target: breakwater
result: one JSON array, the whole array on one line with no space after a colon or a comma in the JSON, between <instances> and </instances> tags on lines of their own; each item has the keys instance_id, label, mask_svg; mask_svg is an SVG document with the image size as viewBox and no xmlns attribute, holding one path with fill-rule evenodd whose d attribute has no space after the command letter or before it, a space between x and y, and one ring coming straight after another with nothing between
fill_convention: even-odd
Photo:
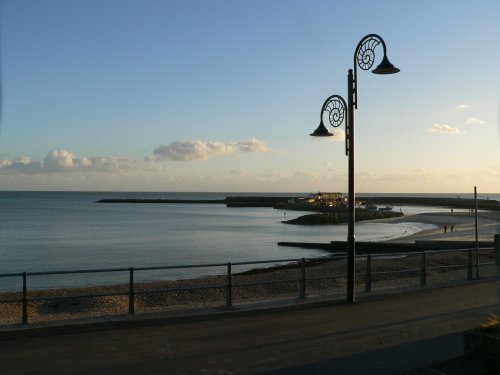
<instances>
[{"instance_id":1,"label":"breakwater","mask_svg":"<svg viewBox=\"0 0 500 375\"><path fill-rule=\"evenodd\" d=\"M138 204L142 203L153 204L225 204L229 207L275 207L281 204L287 203L288 201L299 197L300 196L282 197L267 197L263 196L233 197L229 196L224 199L212 200L200 200L178 199L134 199L124 198L114 199L116 198L98 200L97 203L133 203Z\"/></svg>"},{"instance_id":2,"label":"breakwater","mask_svg":"<svg viewBox=\"0 0 500 375\"><path fill-rule=\"evenodd\" d=\"M97 201L97 203L122 203L143 204L202 204L225 204L227 200L197 200L175 199L130 199L124 198L126 199L102 199Z\"/></svg>"},{"instance_id":3,"label":"breakwater","mask_svg":"<svg viewBox=\"0 0 500 375\"><path fill-rule=\"evenodd\" d=\"M301 197L301 195L291 195L286 197L246 196L229 196L224 199L212 200L167 199L102 199L97 201L97 203L138 203L161 204L226 204L227 207L269 207L287 210L314 211L319 212L331 212L336 210L331 207L307 204L291 203L292 200ZM358 201L384 205L414 205L437 206L466 209L472 209L476 206L474 199L466 198L446 198L442 197L438 198L424 197L385 197L370 196L366 197L357 197ZM492 199L477 199L478 209L485 210L500 210L500 202Z\"/></svg>"}]
</instances>

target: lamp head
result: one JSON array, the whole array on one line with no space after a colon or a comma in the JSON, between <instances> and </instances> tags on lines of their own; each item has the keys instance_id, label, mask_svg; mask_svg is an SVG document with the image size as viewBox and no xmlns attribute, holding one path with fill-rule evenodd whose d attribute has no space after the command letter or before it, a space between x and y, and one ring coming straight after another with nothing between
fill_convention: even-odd
<instances>
[{"instance_id":1,"label":"lamp head","mask_svg":"<svg viewBox=\"0 0 500 375\"><path fill-rule=\"evenodd\" d=\"M385 54L381 62L377 67L377 68L372 71L372 73L377 74L394 74L400 72L400 69L396 68L388 59L386 55Z\"/></svg>"},{"instance_id":2,"label":"lamp head","mask_svg":"<svg viewBox=\"0 0 500 375\"><path fill-rule=\"evenodd\" d=\"M323 121L321 121L319 126L315 129L313 133L310 134L310 136L319 137L323 137L332 136L335 134L330 133L323 123Z\"/></svg>"}]
</instances>

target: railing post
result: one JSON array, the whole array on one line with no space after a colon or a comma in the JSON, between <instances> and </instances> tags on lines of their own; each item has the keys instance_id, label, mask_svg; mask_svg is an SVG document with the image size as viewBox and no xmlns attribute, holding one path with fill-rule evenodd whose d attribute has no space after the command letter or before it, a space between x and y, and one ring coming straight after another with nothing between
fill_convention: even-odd
<instances>
[{"instance_id":1,"label":"railing post","mask_svg":"<svg viewBox=\"0 0 500 375\"><path fill-rule=\"evenodd\" d=\"M467 279L470 280L473 278L473 273L472 254L472 249L469 248L468 250L467 261Z\"/></svg>"},{"instance_id":2,"label":"railing post","mask_svg":"<svg viewBox=\"0 0 500 375\"><path fill-rule=\"evenodd\" d=\"M22 323L24 324L28 324L28 310L27 289L27 272L23 272L22 277L23 277L23 281L22 302Z\"/></svg>"},{"instance_id":3,"label":"railing post","mask_svg":"<svg viewBox=\"0 0 500 375\"><path fill-rule=\"evenodd\" d=\"M424 251L422 251L421 266L421 285L426 285L426 252Z\"/></svg>"},{"instance_id":4,"label":"railing post","mask_svg":"<svg viewBox=\"0 0 500 375\"><path fill-rule=\"evenodd\" d=\"M300 288L300 298L303 299L305 298L306 292L306 266L305 258L302 258L301 261L301 269Z\"/></svg>"},{"instance_id":5,"label":"railing post","mask_svg":"<svg viewBox=\"0 0 500 375\"><path fill-rule=\"evenodd\" d=\"M500 234L496 234L495 233L494 238L495 255L496 259L496 266L500 266Z\"/></svg>"},{"instance_id":6,"label":"railing post","mask_svg":"<svg viewBox=\"0 0 500 375\"><path fill-rule=\"evenodd\" d=\"M477 246L475 250L476 266L476 279L479 279L479 250Z\"/></svg>"},{"instance_id":7,"label":"railing post","mask_svg":"<svg viewBox=\"0 0 500 375\"><path fill-rule=\"evenodd\" d=\"M231 266L231 262L227 262L227 268L226 287L226 306L228 307L232 306L232 277Z\"/></svg>"},{"instance_id":8,"label":"railing post","mask_svg":"<svg viewBox=\"0 0 500 375\"><path fill-rule=\"evenodd\" d=\"M367 292L371 292L371 256L372 255L368 254L366 260L366 271L365 290Z\"/></svg>"},{"instance_id":9,"label":"railing post","mask_svg":"<svg viewBox=\"0 0 500 375\"><path fill-rule=\"evenodd\" d=\"M130 266L129 273L129 314L135 314L135 299L134 280L134 268Z\"/></svg>"}]
</instances>

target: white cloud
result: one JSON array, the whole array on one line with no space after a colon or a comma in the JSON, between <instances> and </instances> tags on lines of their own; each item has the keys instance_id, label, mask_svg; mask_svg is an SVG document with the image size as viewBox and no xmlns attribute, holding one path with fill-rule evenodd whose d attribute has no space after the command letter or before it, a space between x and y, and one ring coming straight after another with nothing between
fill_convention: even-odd
<instances>
[{"instance_id":1,"label":"white cloud","mask_svg":"<svg viewBox=\"0 0 500 375\"><path fill-rule=\"evenodd\" d=\"M251 138L251 139L245 141L239 142L237 144L238 149L243 152L265 152L269 151L269 150L265 142L259 140L255 138Z\"/></svg>"},{"instance_id":2,"label":"white cloud","mask_svg":"<svg viewBox=\"0 0 500 375\"><path fill-rule=\"evenodd\" d=\"M485 121L477 118L475 117L471 117L466 120L466 124L473 125L481 125L485 124Z\"/></svg>"},{"instance_id":3,"label":"white cloud","mask_svg":"<svg viewBox=\"0 0 500 375\"><path fill-rule=\"evenodd\" d=\"M462 109L465 109L470 107L470 105L466 104L462 104L458 105L454 108L460 110Z\"/></svg>"},{"instance_id":4,"label":"white cloud","mask_svg":"<svg viewBox=\"0 0 500 375\"><path fill-rule=\"evenodd\" d=\"M103 172L109 172L113 173L122 170L128 170L136 168L138 166L138 162L132 159L112 157L84 157L78 158L74 153L63 150L53 150L48 153L44 160L43 169L46 172L90 171Z\"/></svg>"},{"instance_id":5,"label":"white cloud","mask_svg":"<svg viewBox=\"0 0 500 375\"><path fill-rule=\"evenodd\" d=\"M106 157L93 157L91 158L83 158L79 160L80 169L84 170L102 172L114 173L120 171L131 170L140 168L143 165L135 159L128 158Z\"/></svg>"},{"instance_id":6,"label":"white cloud","mask_svg":"<svg viewBox=\"0 0 500 375\"><path fill-rule=\"evenodd\" d=\"M458 135L466 133L455 127L451 127L450 125L435 123L437 124L433 124L431 128L428 128L428 132L433 133L438 133L452 135Z\"/></svg>"},{"instance_id":7,"label":"white cloud","mask_svg":"<svg viewBox=\"0 0 500 375\"><path fill-rule=\"evenodd\" d=\"M126 158L106 157L78 157L72 152L64 150L52 150L45 157L43 163L37 161L33 161L28 157L20 157L13 160L0 159L0 175L13 174L46 174L68 172L96 172L115 173L119 171L129 170L138 168L141 165L135 160Z\"/></svg>"},{"instance_id":8,"label":"white cloud","mask_svg":"<svg viewBox=\"0 0 500 375\"><path fill-rule=\"evenodd\" d=\"M41 168L41 163L37 161L33 161L28 157L22 156L12 160L4 159L0 159L0 174L35 174L40 172Z\"/></svg>"},{"instance_id":9,"label":"white cloud","mask_svg":"<svg viewBox=\"0 0 500 375\"><path fill-rule=\"evenodd\" d=\"M153 160L191 161L200 160L206 160L217 155L232 154L234 151L234 144L230 143L216 142L192 141L176 141L166 145L161 145L153 151Z\"/></svg>"},{"instance_id":10,"label":"white cloud","mask_svg":"<svg viewBox=\"0 0 500 375\"><path fill-rule=\"evenodd\" d=\"M341 142L345 141L346 138L346 134L344 130L340 129L335 129L334 134L333 132L334 136L332 137L330 137L328 138L335 142Z\"/></svg>"},{"instance_id":11,"label":"white cloud","mask_svg":"<svg viewBox=\"0 0 500 375\"><path fill-rule=\"evenodd\" d=\"M53 150L48 153L44 160L43 168L47 171L52 172L64 171L68 171L74 169L78 167L79 162L74 153L63 150Z\"/></svg>"},{"instance_id":12,"label":"white cloud","mask_svg":"<svg viewBox=\"0 0 500 375\"><path fill-rule=\"evenodd\" d=\"M160 161L164 160L177 161L189 161L206 160L212 157L223 155L231 155L238 151L247 153L260 152L266 152L269 150L266 143L255 138L252 138L248 140L239 142L221 142L199 141L175 141L167 145L161 145L153 151L153 155L146 158L146 161Z\"/></svg>"}]
</instances>

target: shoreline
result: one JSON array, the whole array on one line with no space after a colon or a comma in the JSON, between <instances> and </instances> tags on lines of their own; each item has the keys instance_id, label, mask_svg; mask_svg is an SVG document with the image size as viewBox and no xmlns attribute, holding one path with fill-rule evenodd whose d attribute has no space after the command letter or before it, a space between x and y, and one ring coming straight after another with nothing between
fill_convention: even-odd
<instances>
[{"instance_id":1,"label":"shoreline","mask_svg":"<svg viewBox=\"0 0 500 375\"><path fill-rule=\"evenodd\" d=\"M387 243L396 242L403 242L405 243L426 240L424 241L475 241L475 213L460 212L456 213L424 213L386 219L376 220L372 222L390 223L409 223L414 222L435 225L436 229L429 229L417 232L410 235L388 240ZM500 211L487 211L478 213L478 241L493 242L495 234L500 234Z\"/></svg>"},{"instance_id":2,"label":"shoreline","mask_svg":"<svg viewBox=\"0 0 500 375\"><path fill-rule=\"evenodd\" d=\"M397 217L371 220L364 223L404 224L422 224L435 226L430 229L424 229L407 235L403 234L396 237L381 241L356 241L357 254L388 252L397 252L420 251L426 248L431 249L442 248L475 247L475 214L467 212L433 212L408 215ZM500 235L500 211L495 211L478 212L478 241L481 247L493 247L495 233ZM319 249L335 253L347 251L346 241L333 241L326 243L279 242L278 245L315 249Z\"/></svg>"},{"instance_id":3,"label":"shoreline","mask_svg":"<svg viewBox=\"0 0 500 375\"><path fill-rule=\"evenodd\" d=\"M29 323L127 314L129 307L129 284L116 284L90 287L33 290L28 292ZM223 307L226 303L226 276L222 274L189 279L142 282L134 284L134 300L135 310L138 314L171 311L178 311L208 307ZM258 269L232 274L232 300L235 305L242 303L255 303L260 301L299 297L301 268L297 263ZM421 257L417 255L392 257L375 257L371 260L372 290L387 290L420 285L421 279ZM314 297L318 296L334 298L345 294L346 272L346 259L325 258L306 263L307 281L306 292L307 296ZM426 260L428 269L426 277L429 284L435 284L466 280L468 271L464 266L468 260L466 252L428 254ZM19 302L0 303L0 325L20 324L22 315L21 292L0 292L0 300L19 300ZM358 292L365 290L366 261L360 260L357 264L356 288ZM482 265L481 270L481 277L493 277L498 271L495 265ZM495 255L493 250L481 251L480 263L495 261ZM446 264L455 266L445 269L436 269ZM195 286L197 290L185 290Z\"/></svg>"}]
</instances>

